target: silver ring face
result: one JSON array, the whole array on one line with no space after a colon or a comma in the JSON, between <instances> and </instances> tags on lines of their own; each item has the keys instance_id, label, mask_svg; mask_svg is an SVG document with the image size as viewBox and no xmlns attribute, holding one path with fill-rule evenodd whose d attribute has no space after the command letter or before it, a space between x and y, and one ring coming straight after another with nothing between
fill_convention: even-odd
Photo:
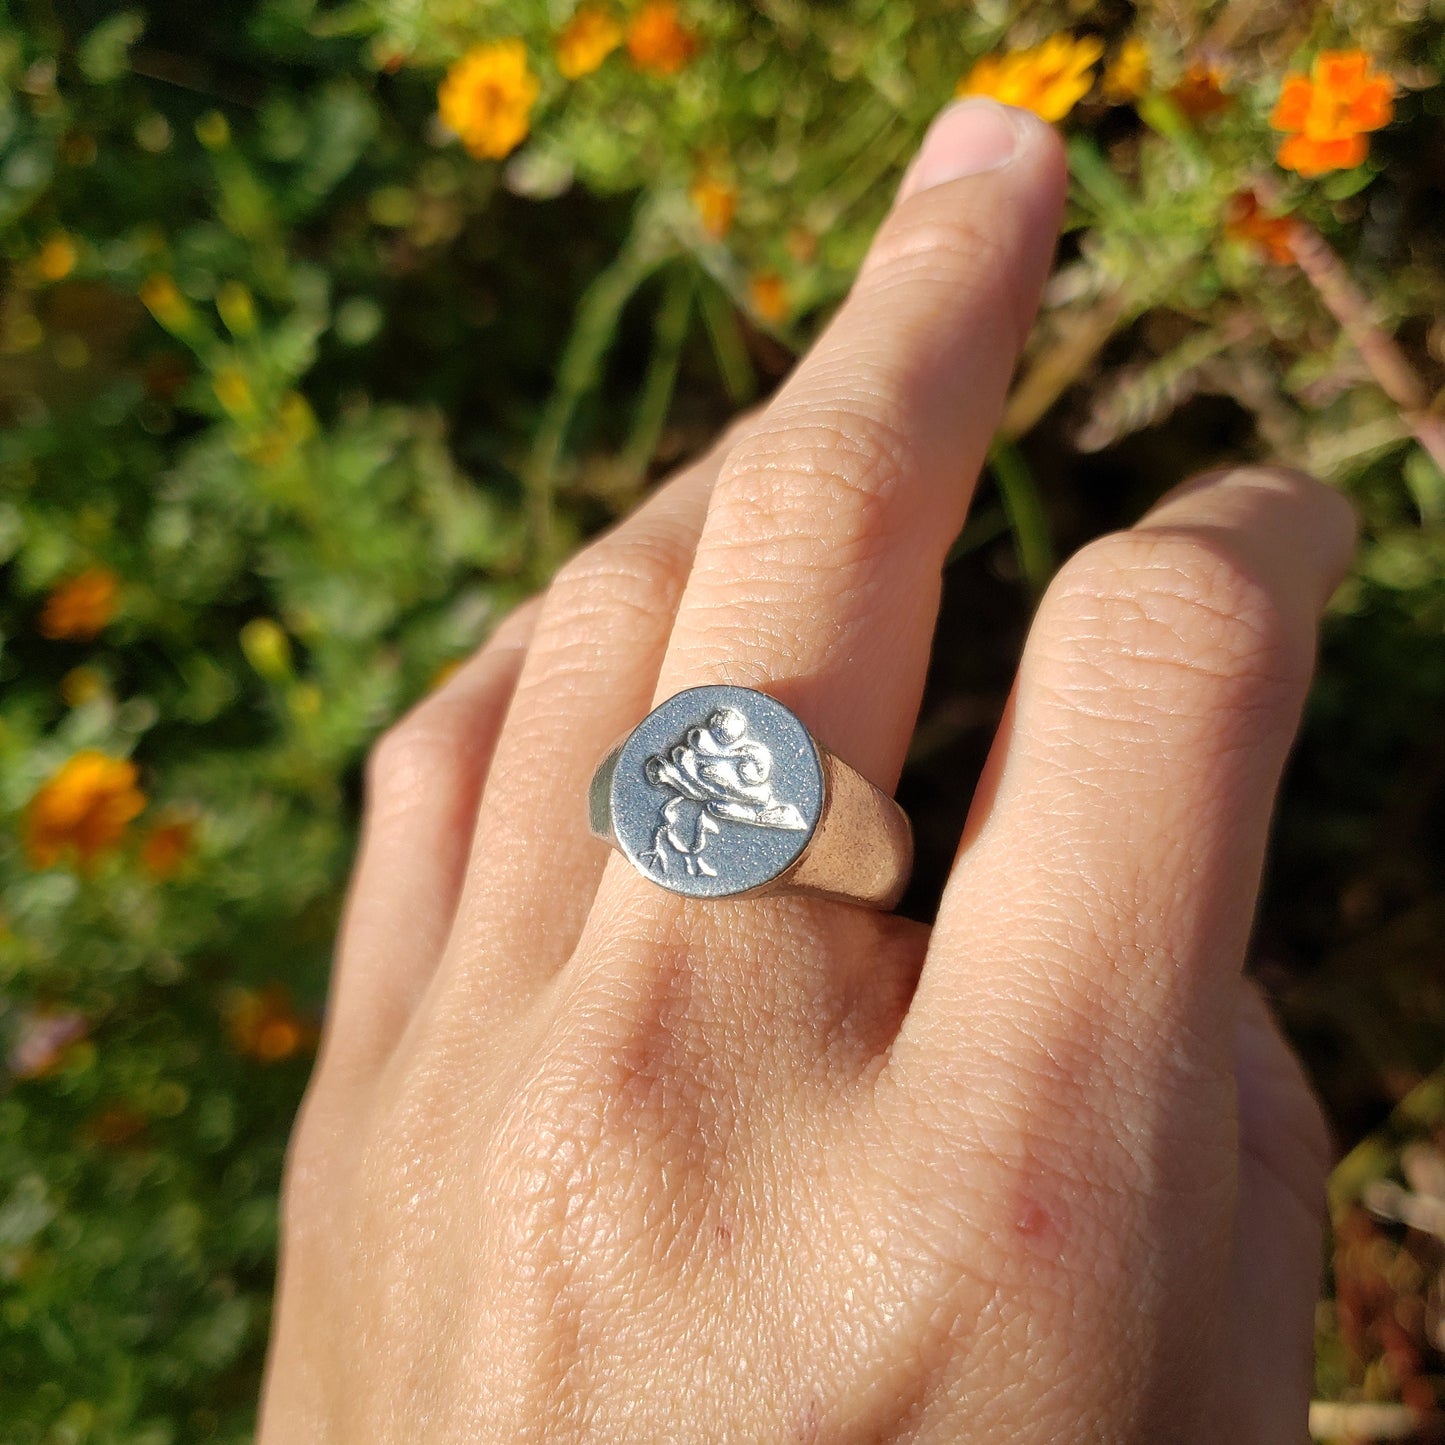
<instances>
[{"instance_id":1,"label":"silver ring face","mask_svg":"<svg viewBox=\"0 0 1445 1445\"><path fill-rule=\"evenodd\" d=\"M693 897L716 898L749 892L769 884L798 860L810 841L823 808L823 770L817 748L804 725L780 702L751 688L706 686L684 690L662 703L636 727L618 752L609 791L612 832L625 855L645 876L668 890Z\"/></svg>"}]
</instances>

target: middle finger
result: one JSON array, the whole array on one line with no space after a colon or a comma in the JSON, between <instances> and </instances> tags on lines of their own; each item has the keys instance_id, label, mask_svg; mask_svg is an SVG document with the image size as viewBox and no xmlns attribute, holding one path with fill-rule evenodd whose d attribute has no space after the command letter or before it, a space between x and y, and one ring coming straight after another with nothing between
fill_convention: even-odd
<instances>
[{"instance_id":1,"label":"middle finger","mask_svg":"<svg viewBox=\"0 0 1445 1445\"><path fill-rule=\"evenodd\" d=\"M788 703L828 747L885 790L895 785L920 699L938 604L942 564L963 517L1052 257L1064 191L1062 152L1053 129L1026 112L975 99L953 107L936 122L844 309L754 430L735 448L720 474L659 681L658 698L699 683L724 682L761 687Z\"/></svg>"}]
</instances>

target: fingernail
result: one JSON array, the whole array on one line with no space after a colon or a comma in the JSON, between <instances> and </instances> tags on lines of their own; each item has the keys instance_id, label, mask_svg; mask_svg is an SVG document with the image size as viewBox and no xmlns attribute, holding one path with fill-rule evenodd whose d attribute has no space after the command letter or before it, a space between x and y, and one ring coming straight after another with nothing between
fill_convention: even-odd
<instances>
[{"instance_id":1,"label":"fingernail","mask_svg":"<svg viewBox=\"0 0 1445 1445\"><path fill-rule=\"evenodd\" d=\"M935 186L998 169L1012 160L1020 141L1019 112L986 97L974 97L955 102L936 117L900 188L899 199L904 199Z\"/></svg>"}]
</instances>

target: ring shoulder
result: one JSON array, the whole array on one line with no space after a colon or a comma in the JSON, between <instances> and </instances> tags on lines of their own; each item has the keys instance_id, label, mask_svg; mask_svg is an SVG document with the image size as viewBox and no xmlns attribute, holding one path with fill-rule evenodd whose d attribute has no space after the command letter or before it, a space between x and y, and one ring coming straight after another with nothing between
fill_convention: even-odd
<instances>
[{"instance_id":1,"label":"ring shoulder","mask_svg":"<svg viewBox=\"0 0 1445 1445\"><path fill-rule=\"evenodd\" d=\"M588 801L590 830L595 837L610 844L616 843L611 814L611 798L612 782L622 749L620 742L603 759L594 772L589 788Z\"/></svg>"}]
</instances>

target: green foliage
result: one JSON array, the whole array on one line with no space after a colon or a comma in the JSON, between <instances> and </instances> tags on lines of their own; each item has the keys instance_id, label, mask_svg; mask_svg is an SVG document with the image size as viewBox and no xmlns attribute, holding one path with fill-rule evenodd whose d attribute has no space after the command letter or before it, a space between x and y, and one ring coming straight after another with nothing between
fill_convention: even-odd
<instances>
[{"instance_id":1,"label":"green foliage","mask_svg":"<svg viewBox=\"0 0 1445 1445\"><path fill-rule=\"evenodd\" d=\"M843 292L925 125L975 60L1076 26L1147 43L1151 80L1132 101L1089 98L1066 119L1074 184L1067 237L992 457L997 490L955 552L975 561L1011 526L1020 615L1079 526L1082 490L1033 458L1168 442L1146 492L1203 463L1274 453L1320 471L1356 497L1366 529L1359 567L1339 599L1304 764L1329 781L1284 814L1282 877L1339 879L1367 849L1404 764L1428 757L1445 691L1445 477L1438 417L1445 240L1429 153L1438 140L1445 22L1425 7L1352 0L1314 7L908 3L696 0L679 11L696 47L675 74L647 73L619 46L588 76L564 81L554 47L572 7L538 0L254 0L246 6L110 8L90 2L0 18L0 1045L0 1443L146 1445L248 1438L268 1317L283 1146L305 1076L354 832L360 760L371 740L591 528L630 505L645 479L770 381ZM1283 74L1325 45L1358 45L1410 83L1365 166L1307 183L1276 168L1269 116ZM525 143L501 164L473 159L437 123L436 88L446 67L480 42L521 37L542 87ZM133 763L146 808L91 857L39 858L32 834L47 782L91 749ZM1276 264L1228 217L1243 191L1308 226L1325 250L1311 265ZM50 616L57 592L84 576L117 580L99 627L66 630ZM1224 105L1194 113L1178 83L1203 53L1228 55ZM1221 397L1235 423L1228 442L1201 444L1180 411ZM736 211L710 226L695 193L701 180L723 187ZM1091 514L1122 517L1143 491Z\"/></svg>"}]
</instances>

